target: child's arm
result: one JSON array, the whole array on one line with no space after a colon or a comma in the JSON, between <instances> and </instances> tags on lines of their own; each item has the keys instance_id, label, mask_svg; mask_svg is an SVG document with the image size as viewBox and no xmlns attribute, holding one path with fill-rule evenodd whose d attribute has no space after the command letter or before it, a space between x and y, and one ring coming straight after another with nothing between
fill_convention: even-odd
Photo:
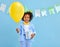
<instances>
[{"instance_id":1,"label":"child's arm","mask_svg":"<svg viewBox=\"0 0 60 47\"><path fill-rule=\"evenodd\" d=\"M16 28L17 33L21 32L20 31L19 28Z\"/></svg>"},{"instance_id":2,"label":"child's arm","mask_svg":"<svg viewBox=\"0 0 60 47\"><path fill-rule=\"evenodd\" d=\"M35 34L36 34L34 26L32 25L31 29L32 29L31 39L34 38Z\"/></svg>"}]
</instances>

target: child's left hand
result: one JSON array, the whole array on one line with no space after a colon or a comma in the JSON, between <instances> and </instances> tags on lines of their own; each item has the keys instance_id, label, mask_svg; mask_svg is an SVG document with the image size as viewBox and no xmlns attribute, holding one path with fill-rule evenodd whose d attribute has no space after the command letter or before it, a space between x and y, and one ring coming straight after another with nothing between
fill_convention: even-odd
<instances>
[{"instance_id":1,"label":"child's left hand","mask_svg":"<svg viewBox=\"0 0 60 47\"><path fill-rule=\"evenodd\" d=\"M35 35L36 34L31 34L31 40Z\"/></svg>"}]
</instances>

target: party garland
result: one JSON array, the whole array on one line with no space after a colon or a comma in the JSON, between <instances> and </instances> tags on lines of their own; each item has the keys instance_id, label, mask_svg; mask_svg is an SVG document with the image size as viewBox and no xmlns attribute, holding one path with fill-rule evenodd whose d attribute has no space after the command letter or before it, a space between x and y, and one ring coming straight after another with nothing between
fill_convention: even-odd
<instances>
[{"instance_id":1,"label":"party garland","mask_svg":"<svg viewBox=\"0 0 60 47\"><path fill-rule=\"evenodd\" d=\"M47 16L48 12L51 16L52 15L60 12L60 5L56 5L53 7L48 8L48 10L44 9L40 10L41 9L36 9L35 12L35 17Z\"/></svg>"},{"instance_id":2,"label":"party garland","mask_svg":"<svg viewBox=\"0 0 60 47\"><path fill-rule=\"evenodd\" d=\"M55 5L54 7L50 7L49 6L48 11L45 9L41 9L41 10L39 9L35 9L34 13L35 11L35 17L47 16L47 12L48 13L51 15L56 14L54 13L59 13L60 11L60 5ZM0 12L5 12L6 8L6 4L2 3L1 2L0 8Z\"/></svg>"}]
</instances>

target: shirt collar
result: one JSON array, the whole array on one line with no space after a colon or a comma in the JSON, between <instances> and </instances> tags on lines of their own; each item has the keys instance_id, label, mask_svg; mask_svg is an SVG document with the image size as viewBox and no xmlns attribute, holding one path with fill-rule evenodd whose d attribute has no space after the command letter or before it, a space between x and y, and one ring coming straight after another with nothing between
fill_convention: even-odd
<instances>
[{"instance_id":1,"label":"shirt collar","mask_svg":"<svg viewBox=\"0 0 60 47\"><path fill-rule=\"evenodd\" d=\"M25 25L29 25L29 21L28 23L24 22L23 24Z\"/></svg>"}]
</instances>

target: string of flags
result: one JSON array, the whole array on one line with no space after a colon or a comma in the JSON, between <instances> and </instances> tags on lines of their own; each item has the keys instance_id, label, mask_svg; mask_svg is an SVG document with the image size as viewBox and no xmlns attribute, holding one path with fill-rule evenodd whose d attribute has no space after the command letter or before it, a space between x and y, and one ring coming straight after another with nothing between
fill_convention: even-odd
<instances>
[{"instance_id":1,"label":"string of flags","mask_svg":"<svg viewBox=\"0 0 60 47\"><path fill-rule=\"evenodd\" d=\"M53 7L49 7L48 10L44 9L36 9L34 10L35 16L35 17L48 16L47 12L48 13L51 15L55 14L60 12L60 5L54 5ZM5 12L6 10L6 6L7 8L6 4L2 3L0 5L0 12Z\"/></svg>"}]
</instances>

